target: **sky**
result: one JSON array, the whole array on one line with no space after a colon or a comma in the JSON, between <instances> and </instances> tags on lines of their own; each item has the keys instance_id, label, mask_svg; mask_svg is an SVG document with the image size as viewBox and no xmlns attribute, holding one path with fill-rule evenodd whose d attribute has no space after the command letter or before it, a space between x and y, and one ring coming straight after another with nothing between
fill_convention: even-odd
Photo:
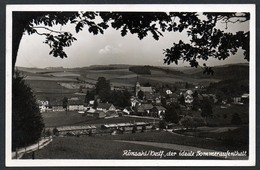
<instances>
[{"instance_id":1,"label":"sky","mask_svg":"<svg viewBox=\"0 0 260 170\"><path fill-rule=\"evenodd\" d=\"M169 65L163 63L164 55L162 50L171 47L174 42L179 42L179 40L186 42L190 42L185 32L180 33L178 32L165 32L163 37L160 37L159 41L156 41L151 34L140 40L136 35L128 34L124 37L121 36L119 31L109 28L102 34L94 35L88 32L87 27L77 34L75 32L75 25L68 25L63 27L57 26L51 29L57 30L70 31L78 40L73 42L72 46L65 48L65 51L69 57L63 59L49 55L50 49L48 45L43 43L44 37L36 34L30 35L24 35L20 43L17 59L16 66L27 67L36 67L40 68L51 67L62 67L67 68L80 67L84 67L92 65L125 64L136 65L173 66L171 67L189 66L188 63L179 62L177 66L173 63ZM247 62L244 58L242 50L239 50L237 54L223 61L223 60L212 59L207 61L202 61L200 62L205 63L210 66L237 63L243 63ZM236 32L240 30L245 31L249 30L249 22L242 23L234 23L236 24L229 23L227 31L224 27L227 25L221 23L217 26L225 31Z\"/></svg>"}]
</instances>

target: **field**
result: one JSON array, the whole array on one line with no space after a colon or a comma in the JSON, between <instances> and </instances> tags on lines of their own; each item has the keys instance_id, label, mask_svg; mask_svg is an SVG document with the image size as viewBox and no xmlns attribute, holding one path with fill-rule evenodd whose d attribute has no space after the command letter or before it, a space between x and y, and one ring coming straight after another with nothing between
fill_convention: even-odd
<instances>
[{"instance_id":1,"label":"field","mask_svg":"<svg viewBox=\"0 0 260 170\"><path fill-rule=\"evenodd\" d=\"M173 84L177 82L183 82L200 83L204 85L208 85L210 83L219 81L218 79L214 79L210 78L206 79L200 79L192 78L187 74L180 75L176 75L173 73L166 74L164 71L152 68L151 69L151 75L138 75L128 70L128 66L116 66L116 65L108 69L107 67L100 67L74 68L70 69L60 68L50 68L46 69L30 68L18 68L24 73L26 82L31 86L35 93L36 97L41 98L50 96L50 98L59 96L60 95L69 97L72 96L76 96L77 89L71 89L61 86L57 83L77 83L78 79L83 80L91 84L96 84L98 77L104 77L108 80L110 80L111 85L119 87L122 86L130 88L134 87L137 80L141 83L145 83L150 82L150 84Z\"/></svg>"},{"instance_id":2,"label":"field","mask_svg":"<svg viewBox=\"0 0 260 170\"><path fill-rule=\"evenodd\" d=\"M35 155L36 159L149 159L211 159L214 157L182 157L178 156L162 158L158 157L145 157L123 156L123 152L126 150L129 150L137 152L140 151L147 151L151 150L156 152L163 151L166 153L170 151L175 152L179 151L178 145L183 147L188 146L192 146L207 149L213 149L219 151L228 151L236 150L240 151L240 148L226 148L222 142L216 140L201 138L197 137L197 138L186 136L176 134L162 131L155 131L151 132L130 134L114 135L96 136L66 137L62 137L54 138L54 141L42 150L36 151ZM143 144L138 143L134 141L155 142L160 142L155 146L151 146ZM26 154L22 159L31 159L31 154ZM172 143L175 147L169 148L164 146L171 146ZM130 142L119 142L122 140ZM215 157L213 159L221 159Z\"/></svg>"},{"instance_id":3,"label":"field","mask_svg":"<svg viewBox=\"0 0 260 170\"><path fill-rule=\"evenodd\" d=\"M46 127L66 126L73 125L88 125L93 124L97 125L113 123L123 123L132 122L147 121L151 122L154 120L142 118L125 117L121 117L109 119L98 119L86 116L83 116L83 115L76 112L45 112L47 113L42 113L42 114L44 121Z\"/></svg>"},{"instance_id":4,"label":"field","mask_svg":"<svg viewBox=\"0 0 260 170\"><path fill-rule=\"evenodd\" d=\"M160 159L160 157L156 157L152 156L147 157L123 156L123 150L141 151L150 150L158 152L163 148L133 144L119 142L105 139L96 137L79 137L81 138L73 137L67 137L65 138L55 138L53 142L51 143L45 148L36 152L34 157L37 159L149 159ZM23 159L31 159L31 154L28 154L23 157ZM168 149L163 149L166 152L171 151L175 151ZM173 157L176 159L181 158L177 157Z\"/></svg>"},{"instance_id":5,"label":"field","mask_svg":"<svg viewBox=\"0 0 260 170\"><path fill-rule=\"evenodd\" d=\"M231 106L225 109L223 109L218 106L214 108L213 109L213 117L209 117L208 120L208 121L210 124L219 126L226 125L230 125L231 123L232 118L233 114L238 113L242 121L242 124L248 124L249 120L249 106L247 105L231 105Z\"/></svg>"},{"instance_id":6,"label":"field","mask_svg":"<svg viewBox=\"0 0 260 170\"><path fill-rule=\"evenodd\" d=\"M58 98L62 99L65 96L69 97L71 96L75 96L75 93L79 90L75 89L71 89L65 88L61 86L58 84L58 80L54 81L44 80L26 80L26 83L32 88L34 93L38 99L42 99L46 100L46 98L50 98L48 99L54 98Z\"/></svg>"}]
</instances>

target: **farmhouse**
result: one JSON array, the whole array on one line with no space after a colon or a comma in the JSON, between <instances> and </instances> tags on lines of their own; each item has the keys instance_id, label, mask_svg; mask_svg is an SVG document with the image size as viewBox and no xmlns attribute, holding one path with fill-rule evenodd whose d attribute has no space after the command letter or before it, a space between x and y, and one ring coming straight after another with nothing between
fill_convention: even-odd
<instances>
[{"instance_id":1,"label":"farmhouse","mask_svg":"<svg viewBox=\"0 0 260 170\"><path fill-rule=\"evenodd\" d=\"M86 112L88 114L86 115L92 117L97 118L105 118L106 117L106 113L102 111L98 110L91 109Z\"/></svg>"},{"instance_id":2,"label":"farmhouse","mask_svg":"<svg viewBox=\"0 0 260 170\"><path fill-rule=\"evenodd\" d=\"M84 105L83 101L79 100L68 100L68 110L71 111L83 111L84 109Z\"/></svg>"},{"instance_id":3,"label":"farmhouse","mask_svg":"<svg viewBox=\"0 0 260 170\"><path fill-rule=\"evenodd\" d=\"M106 113L108 111L115 111L116 109L114 105L109 103L99 103L97 107L97 110L104 111Z\"/></svg>"},{"instance_id":4,"label":"farmhouse","mask_svg":"<svg viewBox=\"0 0 260 170\"><path fill-rule=\"evenodd\" d=\"M133 97L132 96L130 100L131 102L131 106L134 107L137 105L139 105L137 104L142 102L137 98Z\"/></svg>"},{"instance_id":5,"label":"farmhouse","mask_svg":"<svg viewBox=\"0 0 260 170\"><path fill-rule=\"evenodd\" d=\"M154 106L151 111L151 116L156 117L163 118L163 117L165 114L166 108L165 108L162 106Z\"/></svg>"},{"instance_id":6,"label":"farmhouse","mask_svg":"<svg viewBox=\"0 0 260 170\"><path fill-rule=\"evenodd\" d=\"M191 104L193 101L194 100L192 94L193 94L192 90L188 90L184 93L185 103L187 104Z\"/></svg>"},{"instance_id":7,"label":"farmhouse","mask_svg":"<svg viewBox=\"0 0 260 170\"><path fill-rule=\"evenodd\" d=\"M63 109L62 101L56 100L52 101L50 101L50 105L49 103L51 109L53 110L51 111L65 111L64 107Z\"/></svg>"},{"instance_id":8,"label":"farmhouse","mask_svg":"<svg viewBox=\"0 0 260 170\"><path fill-rule=\"evenodd\" d=\"M146 116L150 116L150 112L153 107L153 105L151 104L142 104L136 107L136 111L138 115Z\"/></svg>"},{"instance_id":9,"label":"farmhouse","mask_svg":"<svg viewBox=\"0 0 260 170\"><path fill-rule=\"evenodd\" d=\"M105 112L100 110L96 110L93 114L93 117L98 118L105 118L106 117L106 113Z\"/></svg>"},{"instance_id":10,"label":"farmhouse","mask_svg":"<svg viewBox=\"0 0 260 170\"><path fill-rule=\"evenodd\" d=\"M123 113L126 113L128 115L133 114L133 110L129 107L127 107L123 109Z\"/></svg>"},{"instance_id":11,"label":"farmhouse","mask_svg":"<svg viewBox=\"0 0 260 170\"><path fill-rule=\"evenodd\" d=\"M118 117L118 113L114 110L110 110L106 112L106 117Z\"/></svg>"},{"instance_id":12,"label":"farmhouse","mask_svg":"<svg viewBox=\"0 0 260 170\"><path fill-rule=\"evenodd\" d=\"M39 105L40 112L47 112L45 111L49 110L49 103L46 99L46 101L42 100L37 100L37 104Z\"/></svg>"}]
</instances>

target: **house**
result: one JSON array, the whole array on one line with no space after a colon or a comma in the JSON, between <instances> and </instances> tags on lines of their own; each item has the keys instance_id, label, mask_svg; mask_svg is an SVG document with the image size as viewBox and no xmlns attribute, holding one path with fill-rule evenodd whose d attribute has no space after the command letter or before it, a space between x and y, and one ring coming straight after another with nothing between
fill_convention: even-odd
<instances>
[{"instance_id":1,"label":"house","mask_svg":"<svg viewBox=\"0 0 260 170\"><path fill-rule=\"evenodd\" d=\"M151 116L151 113L150 112L153 107L153 105L151 104L142 104L138 106L137 105L136 111L138 115L147 116Z\"/></svg>"},{"instance_id":2,"label":"house","mask_svg":"<svg viewBox=\"0 0 260 170\"><path fill-rule=\"evenodd\" d=\"M53 100L55 101L51 101L50 100L49 105L53 112L54 111L65 111L65 108L63 108L63 104L61 100Z\"/></svg>"},{"instance_id":3,"label":"house","mask_svg":"<svg viewBox=\"0 0 260 170\"><path fill-rule=\"evenodd\" d=\"M115 111L116 109L114 105L109 103L99 103L97 107L97 110L104 111L106 113L108 111Z\"/></svg>"},{"instance_id":4,"label":"house","mask_svg":"<svg viewBox=\"0 0 260 170\"><path fill-rule=\"evenodd\" d=\"M41 112L46 112L49 108L49 103L46 99L46 101L42 100L37 100L37 104L39 105L40 112L43 113Z\"/></svg>"},{"instance_id":5,"label":"house","mask_svg":"<svg viewBox=\"0 0 260 170\"><path fill-rule=\"evenodd\" d=\"M174 93L169 89L167 89L166 91L165 89L165 93L168 95L170 95Z\"/></svg>"},{"instance_id":6,"label":"house","mask_svg":"<svg viewBox=\"0 0 260 170\"><path fill-rule=\"evenodd\" d=\"M137 103L140 103L140 100L135 98L136 97L131 97L130 102L131 100L131 106L134 107L139 104Z\"/></svg>"},{"instance_id":7,"label":"house","mask_svg":"<svg viewBox=\"0 0 260 170\"><path fill-rule=\"evenodd\" d=\"M106 117L106 113L104 111L100 110L96 110L92 115L94 116L92 117L99 118L105 118Z\"/></svg>"},{"instance_id":8,"label":"house","mask_svg":"<svg viewBox=\"0 0 260 170\"><path fill-rule=\"evenodd\" d=\"M84 102L80 100L68 100L68 110L71 111L83 111L84 109Z\"/></svg>"},{"instance_id":9,"label":"house","mask_svg":"<svg viewBox=\"0 0 260 170\"><path fill-rule=\"evenodd\" d=\"M186 105L187 104L191 104L193 101L194 100L192 94L194 93L190 90L188 90L183 94L184 96Z\"/></svg>"},{"instance_id":10,"label":"house","mask_svg":"<svg viewBox=\"0 0 260 170\"><path fill-rule=\"evenodd\" d=\"M106 117L118 117L118 115L117 111L113 110L110 110L105 113L106 115Z\"/></svg>"},{"instance_id":11,"label":"house","mask_svg":"<svg viewBox=\"0 0 260 170\"><path fill-rule=\"evenodd\" d=\"M165 108L162 106L154 106L151 111L151 116L156 117L163 118L163 117L165 114L166 108Z\"/></svg>"},{"instance_id":12,"label":"house","mask_svg":"<svg viewBox=\"0 0 260 170\"><path fill-rule=\"evenodd\" d=\"M245 93L241 96L241 101L244 103L248 103L249 101L249 94Z\"/></svg>"},{"instance_id":13,"label":"house","mask_svg":"<svg viewBox=\"0 0 260 170\"><path fill-rule=\"evenodd\" d=\"M178 102L179 95L175 94L177 93L173 93L168 95L169 99L169 100L171 103L174 102L176 102L174 103Z\"/></svg>"},{"instance_id":14,"label":"house","mask_svg":"<svg viewBox=\"0 0 260 170\"><path fill-rule=\"evenodd\" d=\"M133 110L129 107L125 107L127 108L124 108L123 113L126 113L128 115L133 114Z\"/></svg>"},{"instance_id":15,"label":"house","mask_svg":"<svg viewBox=\"0 0 260 170\"><path fill-rule=\"evenodd\" d=\"M158 93L153 93L145 92L144 95L146 97L144 97L147 101L149 103L160 104L161 102L161 95Z\"/></svg>"}]
</instances>

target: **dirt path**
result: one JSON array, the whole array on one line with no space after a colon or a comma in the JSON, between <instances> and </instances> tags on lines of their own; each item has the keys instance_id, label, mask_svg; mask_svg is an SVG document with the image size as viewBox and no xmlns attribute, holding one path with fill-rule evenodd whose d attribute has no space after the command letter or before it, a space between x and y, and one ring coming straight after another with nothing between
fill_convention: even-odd
<instances>
[{"instance_id":1,"label":"dirt path","mask_svg":"<svg viewBox=\"0 0 260 170\"><path fill-rule=\"evenodd\" d=\"M49 144L51 142L52 142L53 139L51 138L45 138L41 139L38 143L22 148L18 149L16 152L12 152L12 159L18 159L22 158L22 156L26 153L30 153L34 151L36 151L43 148Z\"/></svg>"},{"instance_id":2,"label":"dirt path","mask_svg":"<svg viewBox=\"0 0 260 170\"><path fill-rule=\"evenodd\" d=\"M196 147L184 145L175 144L165 143L152 142L140 141L134 141L120 140L116 140L114 141L120 142L136 144L150 146L162 148L166 149L170 149L180 151L188 151L186 152L193 151L195 153L197 153L199 151L202 153L208 153L219 152L219 153L223 151L219 151L208 149ZM244 160L248 159L248 156L231 156L226 158L226 159L231 160ZM217 156L213 156L216 157L220 158L225 159L225 157L216 155Z\"/></svg>"}]
</instances>

